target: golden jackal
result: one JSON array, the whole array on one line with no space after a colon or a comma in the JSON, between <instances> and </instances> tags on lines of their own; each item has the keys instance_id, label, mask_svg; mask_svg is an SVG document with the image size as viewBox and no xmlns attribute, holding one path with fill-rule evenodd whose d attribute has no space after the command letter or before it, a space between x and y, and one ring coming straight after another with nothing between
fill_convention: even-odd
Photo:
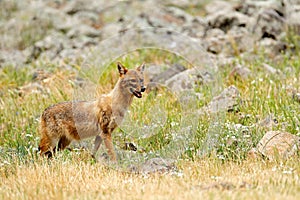
<instances>
[{"instance_id":1,"label":"golden jackal","mask_svg":"<svg viewBox=\"0 0 300 200\"><path fill-rule=\"evenodd\" d=\"M130 105L134 96L141 98L142 94L145 90L143 73L144 69L144 64L141 65L134 70L133 69L129 70L120 63L118 61L117 65L119 73L119 79L114 88L109 94L101 95L96 101L74 101L59 103L49 107L44 111L41 117L40 128L41 140L39 146L40 153L49 157L53 156L51 151L55 151L57 145L58 150L63 150L74 140L79 140L96 135L93 157L103 141L103 139L111 160L116 161L116 156L113 148L112 137L112 132L118 125L122 121L126 111Z\"/></svg>"}]
</instances>

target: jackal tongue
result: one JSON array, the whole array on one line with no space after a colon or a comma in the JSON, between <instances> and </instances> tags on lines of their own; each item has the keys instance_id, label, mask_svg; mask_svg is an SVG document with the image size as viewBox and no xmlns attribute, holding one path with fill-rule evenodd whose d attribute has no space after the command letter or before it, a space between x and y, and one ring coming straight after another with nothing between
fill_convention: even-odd
<instances>
[{"instance_id":1,"label":"jackal tongue","mask_svg":"<svg viewBox=\"0 0 300 200\"><path fill-rule=\"evenodd\" d=\"M142 96L141 92L135 91L133 93L137 98L141 98Z\"/></svg>"},{"instance_id":2,"label":"jackal tongue","mask_svg":"<svg viewBox=\"0 0 300 200\"><path fill-rule=\"evenodd\" d=\"M131 93L135 95L134 96L138 97L136 98L141 98L142 96L141 92L135 90L131 88L130 89Z\"/></svg>"}]
</instances>

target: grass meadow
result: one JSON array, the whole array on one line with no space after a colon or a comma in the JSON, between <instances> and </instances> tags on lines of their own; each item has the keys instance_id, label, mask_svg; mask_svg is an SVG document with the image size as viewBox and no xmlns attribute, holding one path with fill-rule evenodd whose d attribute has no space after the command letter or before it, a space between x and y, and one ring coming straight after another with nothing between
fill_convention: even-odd
<instances>
[{"instance_id":1,"label":"grass meadow","mask_svg":"<svg viewBox=\"0 0 300 200\"><path fill-rule=\"evenodd\" d=\"M44 60L18 68L11 66L5 66L0 69L0 114L0 178L0 199L165 199L192 199L196 198L215 199L297 199L300 195L300 170L298 157L285 160L270 161L262 159L252 159L247 157L247 152L254 147L267 130L285 130L293 134L299 135L300 105L293 97L293 91L300 88L300 66L299 57L284 55L282 60L272 62L264 59L248 60L238 56L233 63L221 67L222 88L235 85L241 93L241 101L236 112L224 113L213 150L207 153L202 153L206 144L208 131L214 119L208 114L197 115L182 104L176 95L167 89L163 89L147 94L141 99L135 99L122 125L114 133L114 142L119 158L119 165L110 165L105 161L95 161L90 157L91 140L84 141L79 144L72 144L74 150L60 152L50 161L41 157L36 153L39 140L37 129L40 115L45 108L58 102L71 100L96 98L100 93L106 93L112 89L117 79L117 71L114 61L100 73L86 72L80 68L80 60L77 64L57 63ZM144 61L149 64L180 63L187 67L191 67L181 58L172 54L155 50L140 50L118 58L125 66L133 67ZM141 174L129 173L127 169L129 165L138 165L150 158L159 156L176 160L176 172L161 174ZM209 103L213 95L210 88L204 84L199 84L195 89L205 95L191 109L199 109ZM247 79L229 75L233 68L238 63L249 68L252 73ZM272 114L277 123L273 126L262 126L257 123ZM48 72L48 77L40 81L32 78L37 69ZM121 148L127 141L136 144L138 150L134 152L126 151ZM262 68L263 63L268 63L279 71L274 74L268 73ZM85 80L89 89L82 89L76 81ZM233 125L239 124L246 128L242 130ZM42 88L36 87L31 85L38 82ZM101 148L98 156L106 152ZM98 66L92 66L96 72ZM29 84L30 91L26 89Z\"/></svg>"},{"instance_id":2,"label":"grass meadow","mask_svg":"<svg viewBox=\"0 0 300 200\"><path fill-rule=\"evenodd\" d=\"M38 156L37 149L39 141L38 125L40 116L44 109L51 105L62 101L95 99L100 94L110 92L118 78L116 61L120 61L131 69L145 61L146 66L155 65L168 67L175 63L180 64L188 68L193 67L185 59L173 53L156 49L142 49L130 52L119 57L105 67L97 64L97 56L86 59L79 58L74 61L63 59L55 61L42 57L21 66L6 64L0 66L0 199L152 199L300 199L300 157L296 156L286 160L276 160L272 161L262 158L253 159L247 156L249 150L255 147L264 134L270 130L284 130L300 137L300 103L295 94L300 92L300 72L299 37L287 33L285 40L288 45L286 51L276 58L257 46L250 54L241 54L237 49L234 60L228 64L218 66L218 88L226 88L233 85L240 91L240 102L232 112L223 112L216 116L200 112L203 107L207 106L214 96L218 95L223 90L214 90L214 83L198 83L194 89L198 96L191 97L194 101L183 101L179 95L165 87L144 95L142 99L134 99L122 125L113 132L113 141L119 159L118 164L112 165L104 159L106 151L102 146L98 153L96 162L91 156L92 138L72 145L73 151L58 152L52 160ZM24 23L35 14L25 10L18 15L16 27L10 28L0 27L0 34L3 38L0 43L1 48L24 50L47 35L53 25L51 21ZM141 173L130 173L128 169L133 166L139 166L147 160L156 157L166 158L175 160L176 170L166 173L145 174ZM18 12L18 1L0 1L0 17L3 24ZM246 79L231 72L236 65L247 67L251 72ZM124 150L125 143L135 143L137 151ZM186 8L190 13L205 14L197 7ZM268 64L275 69L274 73L265 69L264 64ZM232 49L236 46L233 40Z\"/></svg>"}]
</instances>

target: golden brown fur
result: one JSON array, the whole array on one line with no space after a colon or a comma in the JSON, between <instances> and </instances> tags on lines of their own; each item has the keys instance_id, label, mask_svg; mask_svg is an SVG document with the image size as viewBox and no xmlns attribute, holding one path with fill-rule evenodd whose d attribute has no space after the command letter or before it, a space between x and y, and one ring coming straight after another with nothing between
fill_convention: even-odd
<instances>
[{"instance_id":1,"label":"golden brown fur","mask_svg":"<svg viewBox=\"0 0 300 200\"><path fill-rule=\"evenodd\" d=\"M96 136L95 142L95 146L92 154L95 155L103 140L104 142L111 160L116 161L116 156L113 148L112 137L112 132L122 121L126 111L130 105L134 96L141 98L142 94L141 93L145 91L143 80L143 75L144 65L139 66L136 70L128 70L120 63L118 63L118 67L120 78L112 91L108 94L102 95L95 101L74 101L58 103L45 109L41 117L40 128L41 140L39 145L39 149L42 155L45 154L50 158L57 144L58 150L63 150L74 140L78 141L85 138Z\"/></svg>"}]
</instances>

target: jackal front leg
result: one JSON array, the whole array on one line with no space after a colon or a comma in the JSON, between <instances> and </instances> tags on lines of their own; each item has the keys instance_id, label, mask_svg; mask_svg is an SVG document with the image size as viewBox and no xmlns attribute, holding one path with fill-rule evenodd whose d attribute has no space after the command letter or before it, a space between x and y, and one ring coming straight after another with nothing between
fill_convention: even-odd
<instances>
[{"instance_id":1,"label":"jackal front leg","mask_svg":"<svg viewBox=\"0 0 300 200\"><path fill-rule=\"evenodd\" d=\"M103 140L108 152L108 154L110 158L113 162L116 162L116 155L114 149L114 147L112 142L112 138L110 133L103 133L102 136Z\"/></svg>"},{"instance_id":2,"label":"jackal front leg","mask_svg":"<svg viewBox=\"0 0 300 200\"><path fill-rule=\"evenodd\" d=\"M101 145L102 141L103 141L100 135L98 135L95 137L94 144L94 148L92 152L92 156L95 160L96 157L96 154L98 150Z\"/></svg>"}]
</instances>

